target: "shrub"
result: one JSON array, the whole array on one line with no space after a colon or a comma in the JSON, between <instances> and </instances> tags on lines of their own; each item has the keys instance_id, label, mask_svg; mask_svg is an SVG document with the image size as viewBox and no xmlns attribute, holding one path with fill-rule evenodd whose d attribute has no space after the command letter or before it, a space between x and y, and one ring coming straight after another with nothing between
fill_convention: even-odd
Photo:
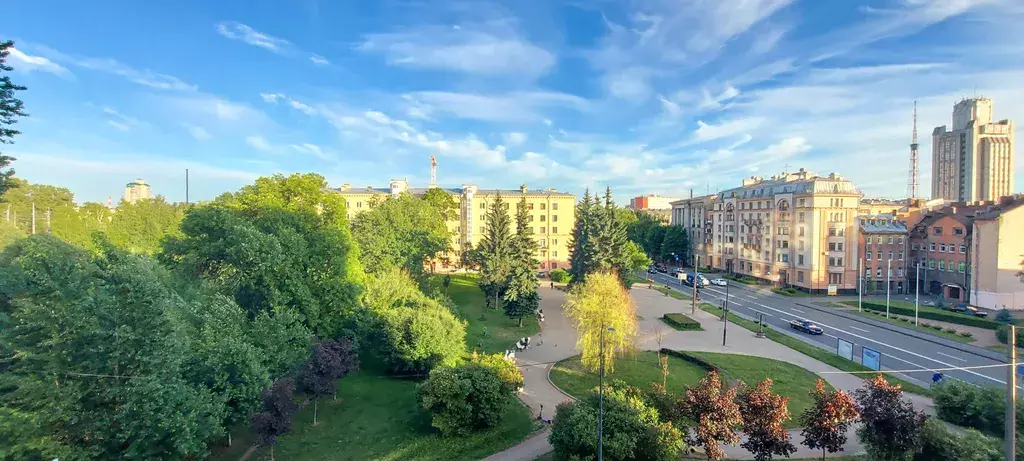
<instances>
[{"instance_id":1,"label":"shrub","mask_svg":"<svg viewBox=\"0 0 1024 461\"><path fill-rule=\"evenodd\" d=\"M913 458L914 461L951 460L994 461L1003 459L999 441L989 437L976 430L968 429L960 436L946 428L944 424L935 419L927 420L919 433L919 446Z\"/></svg>"},{"instance_id":2,"label":"shrub","mask_svg":"<svg viewBox=\"0 0 1024 461\"><path fill-rule=\"evenodd\" d=\"M932 325L931 328L938 331L940 331L944 328L940 325Z\"/></svg>"},{"instance_id":3,"label":"shrub","mask_svg":"<svg viewBox=\"0 0 1024 461\"><path fill-rule=\"evenodd\" d=\"M515 392L522 386L523 376L514 364L500 355L476 356L468 362L457 367L441 366L431 371L428 379L419 385L420 401L424 409L432 413L431 425L445 435L463 435L479 429L490 427L499 422L505 411L514 400Z\"/></svg>"},{"instance_id":4,"label":"shrub","mask_svg":"<svg viewBox=\"0 0 1024 461\"><path fill-rule=\"evenodd\" d=\"M934 403L936 414L940 419L954 424L979 430L985 433L997 436L1002 434L1004 429L1005 411L1004 393L1001 389L986 387L980 388L967 383L953 380L945 380L939 385L934 387L935 392ZM1020 427L1024 422L1018 422L1018 431Z\"/></svg>"},{"instance_id":5,"label":"shrub","mask_svg":"<svg viewBox=\"0 0 1024 461\"><path fill-rule=\"evenodd\" d=\"M993 320L951 312L940 312L930 309L923 308L919 310L918 317L922 319L927 319L940 321L995 330L1001 324ZM890 314L914 317L914 311L913 307L894 306L890 306ZM862 303L864 309L883 312L887 309L884 303L870 302L866 301ZM858 301L843 301L844 304L856 307Z\"/></svg>"},{"instance_id":6,"label":"shrub","mask_svg":"<svg viewBox=\"0 0 1024 461\"><path fill-rule=\"evenodd\" d=\"M947 328L944 330L948 333L954 334L958 332L957 331L955 328Z\"/></svg>"},{"instance_id":7,"label":"shrub","mask_svg":"<svg viewBox=\"0 0 1024 461\"><path fill-rule=\"evenodd\" d=\"M549 276L552 281L558 283L568 283L571 279L570 274L565 270L560 268L556 268L550 272Z\"/></svg>"},{"instance_id":8,"label":"shrub","mask_svg":"<svg viewBox=\"0 0 1024 461\"><path fill-rule=\"evenodd\" d=\"M995 321L1002 323L1010 323L1014 320L1010 311L1006 309L1000 309L994 318Z\"/></svg>"},{"instance_id":9,"label":"shrub","mask_svg":"<svg viewBox=\"0 0 1024 461\"><path fill-rule=\"evenodd\" d=\"M656 461L676 461L685 446L682 432L668 422L660 422L657 410L647 404L637 393L606 387L604 398L604 435L603 454L608 459L642 459ZM549 439L558 459L592 459L596 457L597 448L595 435L597 431L598 395L592 391L587 397L575 401L558 404Z\"/></svg>"},{"instance_id":10,"label":"shrub","mask_svg":"<svg viewBox=\"0 0 1024 461\"><path fill-rule=\"evenodd\" d=\"M701 324L697 321L681 313L668 313L663 316L662 319L665 323L679 331L695 331L702 330Z\"/></svg>"},{"instance_id":11,"label":"shrub","mask_svg":"<svg viewBox=\"0 0 1024 461\"><path fill-rule=\"evenodd\" d=\"M999 342L1003 344L1008 344L1010 326L1006 325L1000 325L996 330L996 337ZM1016 339L1016 343L1019 348L1024 344L1024 328L1017 329Z\"/></svg>"},{"instance_id":12,"label":"shrub","mask_svg":"<svg viewBox=\"0 0 1024 461\"><path fill-rule=\"evenodd\" d=\"M966 331L961 331L963 332L959 332L958 334L963 337L968 338L972 337L974 335L970 332Z\"/></svg>"},{"instance_id":13,"label":"shrub","mask_svg":"<svg viewBox=\"0 0 1024 461\"><path fill-rule=\"evenodd\" d=\"M919 326L926 328L930 328L931 326L931 324L925 322L921 322L920 321Z\"/></svg>"}]
</instances>

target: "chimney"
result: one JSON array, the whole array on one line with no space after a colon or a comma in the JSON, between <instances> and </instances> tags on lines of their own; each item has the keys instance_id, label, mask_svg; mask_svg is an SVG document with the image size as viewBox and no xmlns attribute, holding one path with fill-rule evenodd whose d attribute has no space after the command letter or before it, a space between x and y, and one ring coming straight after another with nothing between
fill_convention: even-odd
<instances>
[{"instance_id":1,"label":"chimney","mask_svg":"<svg viewBox=\"0 0 1024 461\"><path fill-rule=\"evenodd\" d=\"M527 186L524 184L523 183L520 187L520 191L525 194L528 190Z\"/></svg>"},{"instance_id":2,"label":"chimney","mask_svg":"<svg viewBox=\"0 0 1024 461\"><path fill-rule=\"evenodd\" d=\"M347 183L345 184L343 184L340 189L342 192L347 191L351 188L351 185Z\"/></svg>"},{"instance_id":3,"label":"chimney","mask_svg":"<svg viewBox=\"0 0 1024 461\"><path fill-rule=\"evenodd\" d=\"M693 196L693 189L691 188L689 192L689 196L692 200Z\"/></svg>"}]
</instances>

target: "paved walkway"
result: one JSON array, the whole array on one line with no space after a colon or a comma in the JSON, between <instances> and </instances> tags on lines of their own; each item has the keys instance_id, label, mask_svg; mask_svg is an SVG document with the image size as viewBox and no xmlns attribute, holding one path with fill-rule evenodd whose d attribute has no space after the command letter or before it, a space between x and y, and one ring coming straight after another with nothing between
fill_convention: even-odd
<instances>
[{"instance_id":1,"label":"paved walkway","mask_svg":"<svg viewBox=\"0 0 1024 461\"><path fill-rule=\"evenodd\" d=\"M690 304L637 284L631 291L639 314L637 348L644 350L658 350L656 330L664 332L661 347L678 350L721 352L766 357L791 363L817 373L836 388L851 391L862 385L862 379L834 368L766 338L756 338L754 333L730 323L726 347L722 345L722 330L724 323L714 316L698 309L691 317L700 322L705 330L683 332L675 330L662 323L659 318L668 312L683 312L690 316ZM576 334L560 308L566 294L562 291L541 287L541 302L546 318L537 346L518 354L517 358L524 374L524 390L520 397L536 415L542 404L544 417L551 418L556 404L571 399L551 384L546 375L551 363L575 355ZM490 461L530 461L552 450L547 438L549 430L545 430L520 444L486 459ZM820 456L820 452L811 450L801 444L800 430L791 430L790 434L798 449L793 458ZM724 446L728 459L752 459L752 454L738 446ZM907 393L916 408L934 414L931 400ZM844 454L855 454L862 451L852 426Z\"/></svg>"}]
</instances>

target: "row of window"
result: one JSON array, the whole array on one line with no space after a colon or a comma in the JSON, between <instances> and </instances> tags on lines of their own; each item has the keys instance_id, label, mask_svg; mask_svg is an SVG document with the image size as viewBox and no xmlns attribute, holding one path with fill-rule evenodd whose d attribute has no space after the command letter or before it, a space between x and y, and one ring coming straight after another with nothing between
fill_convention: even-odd
<instances>
[{"instance_id":1,"label":"row of window","mask_svg":"<svg viewBox=\"0 0 1024 461\"><path fill-rule=\"evenodd\" d=\"M875 239L876 244L880 245L885 243L886 237L881 236L877 236ZM887 236L887 244L894 244L894 236ZM866 236L865 239L866 245L871 245L873 239L869 236ZM900 245L904 244L904 236L899 236L896 240Z\"/></svg>"},{"instance_id":2,"label":"row of window","mask_svg":"<svg viewBox=\"0 0 1024 461\"><path fill-rule=\"evenodd\" d=\"M964 228L960 227L954 227L952 231L954 235L964 235ZM943 227L932 227L932 231L934 235L943 235Z\"/></svg>"},{"instance_id":3,"label":"row of window","mask_svg":"<svg viewBox=\"0 0 1024 461\"><path fill-rule=\"evenodd\" d=\"M865 251L865 260L872 261L872 251ZM883 260L883 252L880 251L876 253L877 257L876 259L880 261ZM904 253L899 251L898 256L898 260L904 260ZM888 254L888 260L893 260L893 252L889 251Z\"/></svg>"},{"instance_id":4,"label":"row of window","mask_svg":"<svg viewBox=\"0 0 1024 461\"><path fill-rule=\"evenodd\" d=\"M876 277L883 277L883 269L880 267L875 269ZM865 275L864 273L865 278L871 278L872 270L870 267L865 269ZM903 268L897 268L896 273L896 277L903 277L903 272L904 272ZM893 277L893 271L891 267L887 273L889 277Z\"/></svg>"},{"instance_id":5,"label":"row of window","mask_svg":"<svg viewBox=\"0 0 1024 461\"><path fill-rule=\"evenodd\" d=\"M530 228L530 234L547 234L547 227L539 227L539 232L535 232L535 228ZM551 234L558 234L558 227L551 227ZM483 234L485 233L485 226L480 226L480 233ZM461 226L457 229L457 233L461 231ZM557 240L554 242L557 243Z\"/></svg>"},{"instance_id":6,"label":"row of window","mask_svg":"<svg viewBox=\"0 0 1024 461\"><path fill-rule=\"evenodd\" d=\"M955 253L957 249L957 244L951 244L939 243L938 245L934 242L930 242L929 249L930 252L942 252ZM961 254L965 254L967 248L965 244L959 244L959 251ZM919 246L917 243L912 244L912 250L918 250ZM924 249L923 243L920 248Z\"/></svg>"},{"instance_id":7,"label":"row of window","mask_svg":"<svg viewBox=\"0 0 1024 461\"><path fill-rule=\"evenodd\" d=\"M480 204L480 209L487 209L489 205L488 203L482 201ZM551 210L558 210L558 203L556 202L551 204ZM534 203L527 203L527 210L534 210ZM544 203L539 203L539 210L546 210L546 204ZM504 203L504 208L508 209L510 204L508 203Z\"/></svg>"},{"instance_id":8,"label":"row of window","mask_svg":"<svg viewBox=\"0 0 1024 461\"><path fill-rule=\"evenodd\" d=\"M545 222L548 215L543 215L543 214L539 216L539 222ZM551 215L551 222L558 222L558 215ZM486 221L487 214L483 214L479 216L479 221ZM535 217L531 214L528 218L528 222L533 222Z\"/></svg>"},{"instance_id":9,"label":"row of window","mask_svg":"<svg viewBox=\"0 0 1024 461\"><path fill-rule=\"evenodd\" d=\"M930 258L926 267L930 270L937 268L939 271L958 272L963 273L966 268L965 262L956 262L952 260L945 260ZM918 264L915 260L915 269ZM923 264L924 260L922 259L921 263Z\"/></svg>"}]
</instances>

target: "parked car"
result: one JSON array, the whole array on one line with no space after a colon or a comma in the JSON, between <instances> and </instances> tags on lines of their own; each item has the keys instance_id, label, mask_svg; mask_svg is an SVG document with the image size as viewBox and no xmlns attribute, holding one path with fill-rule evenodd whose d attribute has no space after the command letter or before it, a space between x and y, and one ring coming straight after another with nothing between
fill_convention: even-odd
<instances>
[{"instance_id":1,"label":"parked car","mask_svg":"<svg viewBox=\"0 0 1024 461\"><path fill-rule=\"evenodd\" d=\"M823 330L818 326L812 322L808 320L802 319L799 319L791 321L791 328L796 330L805 332L814 335L819 335L823 334Z\"/></svg>"},{"instance_id":2,"label":"parked car","mask_svg":"<svg viewBox=\"0 0 1024 461\"><path fill-rule=\"evenodd\" d=\"M663 273L667 273L667 270L665 266L660 264L656 264L654 267L657 272Z\"/></svg>"},{"instance_id":3,"label":"parked car","mask_svg":"<svg viewBox=\"0 0 1024 461\"><path fill-rule=\"evenodd\" d=\"M694 285L694 273L687 273L683 274L682 271L677 277L685 284L690 286ZM710 282L707 278L702 275L698 275L699 279L697 281L697 288L704 288L708 286Z\"/></svg>"},{"instance_id":4,"label":"parked car","mask_svg":"<svg viewBox=\"0 0 1024 461\"><path fill-rule=\"evenodd\" d=\"M725 286L728 284L727 280L726 280L722 278L713 278L715 279L711 279L710 283L713 285L720 286Z\"/></svg>"},{"instance_id":5,"label":"parked car","mask_svg":"<svg viewBox=\"0 0 1024 461\"><path fill-rule=\"evenodd\" d=\"M675 277L679 277L679 274L683 273L683 270L679 268L673 268L670 273L671 276Z\"/></svg>"},{"instance_id":6,"label":"parked car","mask_svg":"<svg viewBox=\"0 0 1024 461\"><path fill-rule=\"evenodd\" d=\"M647 268L647 273L652 274L656 273L658 272L656 267L655 266L651 266Z\"/></svg>"},{"instance_id":7,"label":"parked car","mask_svg":"<svg viewBox=\"0 0 1024 461\"><path fill-rule=\"evenodd\" d=\"M537 273L537 277L539 278L543 278L547 275L546 272L542 271L541 271Z\"/></svg>"},{"instance_id":8,"label":"parked car","mask_svg":"<svg viewBox=\"0 0 1024 461\"><path fill-rule=\"evenodd\" d=\"M964 303L960 303L949 308L950 311L978 317L987 317L988 313L981 311L975 307Z\"/></svg>"}]
</instances>

